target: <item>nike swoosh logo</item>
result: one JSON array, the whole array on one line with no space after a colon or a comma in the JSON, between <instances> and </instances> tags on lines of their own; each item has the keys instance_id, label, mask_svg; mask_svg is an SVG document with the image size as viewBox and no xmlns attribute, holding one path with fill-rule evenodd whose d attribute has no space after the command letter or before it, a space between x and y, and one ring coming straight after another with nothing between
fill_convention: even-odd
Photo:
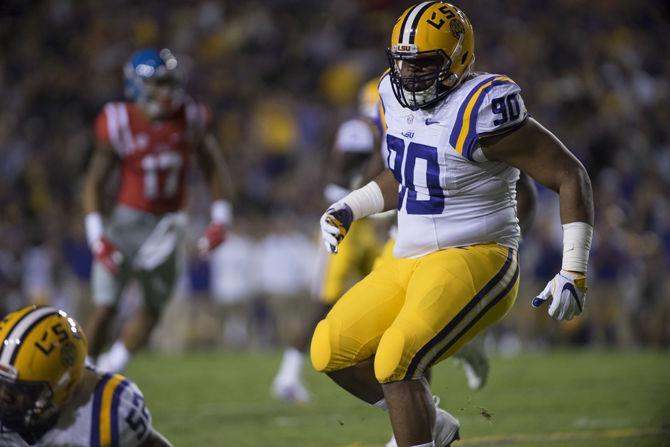
<instances>
[{"instance_id":1,"label":"nike swoosh logo","mask_svg":"<svg viewBox=\"0 0 670 447\"><path fill-rule=\"evenodd\" d=\"M582 306L578 298L576 290L573 284L571 283L566 283L563 287L561 293L561 295L563 291L568 290L576 302L579 309L580 313L582 312Z\"/></svg>"},{"instance_id":2,"label":"nike swoosh logo","mask_svg":"<svg viewBox=\"0 0 670 447\"><path fill-rule=\"evenodd\" d=\"M439 121L435 120L426 119L425 121L425 125L439 124Z\"/></svg>"}]
</instances>

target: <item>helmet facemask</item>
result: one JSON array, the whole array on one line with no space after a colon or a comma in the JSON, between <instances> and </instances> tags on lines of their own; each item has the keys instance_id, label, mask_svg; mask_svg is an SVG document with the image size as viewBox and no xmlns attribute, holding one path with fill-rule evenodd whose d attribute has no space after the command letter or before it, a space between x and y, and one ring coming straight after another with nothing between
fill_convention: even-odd
<instances>
[{"instance_id":1,"label":"helmet facemask","mask_svg":"<svg viewBox=\"0 0 670 447\"><path fill-rule=\"evenodd\" d=\"M145 80L142 92L136 101L143 105L145 109L152 119L163 118L172 114L177 111L183 102L183 91L178 81L173 77L165 77L161 78L154 78Z\"/></svg>"},{"instance_id":2,"label":"helmet facemask","mask_svg":"<svg viewBox=\"0 0 670 447\"><path fill-rule=\"evenodd\" d=\"M0 370L0 420L3 425L21 434L35 434L47 429L51 426L57 416L57 409L52 402L53 393L47 382L32 382L13 379L5 370Z\"/></svg>"},{"instance_id":3,"label":"helmet facemask","mask_svg":"<svg viewBox=\"0 0 670 447\"><path fill-rule=\"evenodd\" d=\"M27 442L32 443L29 439L37 440L56 423L61 410L69 401L82 377L87 346L86 339L77 322L62 311L51 307L29 306L10 314L0 321L0 342L5 347L0 365L0 420L2 424L18 432Z\"/></svg>"},{"instance_id":4,"label":"helmet facemask","mask_svg":"<svg viewBox=\"0 0 670 447\"><path fill-rule=\"evenodd\" d=\"M430 108L447 96L460 82L461 78L451 70L453 60L461 52L464 35L462 33L451 54L447 55L444 50L440 49L419 52L415 44L397 44L387 51L390 68L390 78L393 91L401 106L414 110ZM467 69L463 76L467 75Z\"/></svg>"}]
</instances>

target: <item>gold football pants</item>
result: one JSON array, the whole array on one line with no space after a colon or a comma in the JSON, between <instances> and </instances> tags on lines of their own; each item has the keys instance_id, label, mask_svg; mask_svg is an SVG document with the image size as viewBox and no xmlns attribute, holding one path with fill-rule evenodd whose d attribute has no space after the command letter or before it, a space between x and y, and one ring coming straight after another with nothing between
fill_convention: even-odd
<instances>
[{"instance_id":1,"label":"gold football pants","mask_svg":"<svg viewBox=\"0 0 670 447\"><path fill-rule=\"evenodd\" d=\"M381 383L420 378L430 366L452 355L477 334L503 317L513 305L518 290L519 270L516 250L493 243L482 245L443 249L415 259L385 257L376 265L372 272L349 290L317 326L312 339L311 357L314 368L323 372L338 370L354 365L373 356L376 379Z\"/></svg>"}]
</instances>

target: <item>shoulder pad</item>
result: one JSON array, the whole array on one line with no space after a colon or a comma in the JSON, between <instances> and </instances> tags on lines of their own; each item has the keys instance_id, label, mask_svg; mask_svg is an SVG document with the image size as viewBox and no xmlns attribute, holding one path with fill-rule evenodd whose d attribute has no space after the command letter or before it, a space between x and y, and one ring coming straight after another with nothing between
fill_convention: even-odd
<instances>
[{"instance_id":1,"label":"shoulder pad","mask_svg":"<svg viewBox=\"0 0 670 447\"><path fill-rule=\"evenodd\" d=\"M506 76L493 74L477 75L462 87L460 104L449 140L452 147L458 152L473 161L472 155L478 144L478 138L485 136L505 132L521 124L527 117L527 112L520 94L521 89L513 80Z\"/></svg>"}]
</instances>

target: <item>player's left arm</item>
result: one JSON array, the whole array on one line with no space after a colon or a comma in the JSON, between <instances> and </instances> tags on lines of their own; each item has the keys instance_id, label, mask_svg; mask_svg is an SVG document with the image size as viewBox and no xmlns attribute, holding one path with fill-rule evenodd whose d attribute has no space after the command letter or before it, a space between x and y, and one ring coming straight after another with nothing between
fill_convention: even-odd
<instances>
[{"instance_id":1,"label":"player's left arm","mask_svg":"<svg viewBox=\"0 0 670 447\"><path fill-rule=\"evenodd\" d=\"M233 190L230 172L224 159L222 151L216 139L211 133L207 132L202 138L201 143L197 146L196 155L199 166L204 174L212 200L211 209L211 221L204 236L198 243L200 251L205 254L214 249L224 241L226 234L226 228L232 224L233 211L231 201L233 194Z\"/></svg>"},{"instance_id":2,"label":"player's left arm","mask_svg":"<svg viewBox=\"0 0 670 447\"><path fill-rule=\"evenodd\" d=\"M528 233L532 227L534 222L537 208L537 189L533 181L525 172L521 171L520 176L516 184L517 215L522 236Z\"/></svg>"},{"instance_id":3,"label":"player's left arm","mask_svg":"<svg viewBox=\"0 0 670 447\"><path fill-rule=\"evenodd\" d=\"M571 318L582 313L586 289L586 272L593 228L593 201L591 183L586 169L556 136L532 118L527 118L524 123L510 132L500 135L482 138L479 143L485 157L492 161L501 161L518 168L546 187L555 191L559 194L561 220L564 232L564 247L562 269L533 302L536 308L551 297L552 301L549 311L550 315L559 320Z\"/></svg>"}]
</instances>

